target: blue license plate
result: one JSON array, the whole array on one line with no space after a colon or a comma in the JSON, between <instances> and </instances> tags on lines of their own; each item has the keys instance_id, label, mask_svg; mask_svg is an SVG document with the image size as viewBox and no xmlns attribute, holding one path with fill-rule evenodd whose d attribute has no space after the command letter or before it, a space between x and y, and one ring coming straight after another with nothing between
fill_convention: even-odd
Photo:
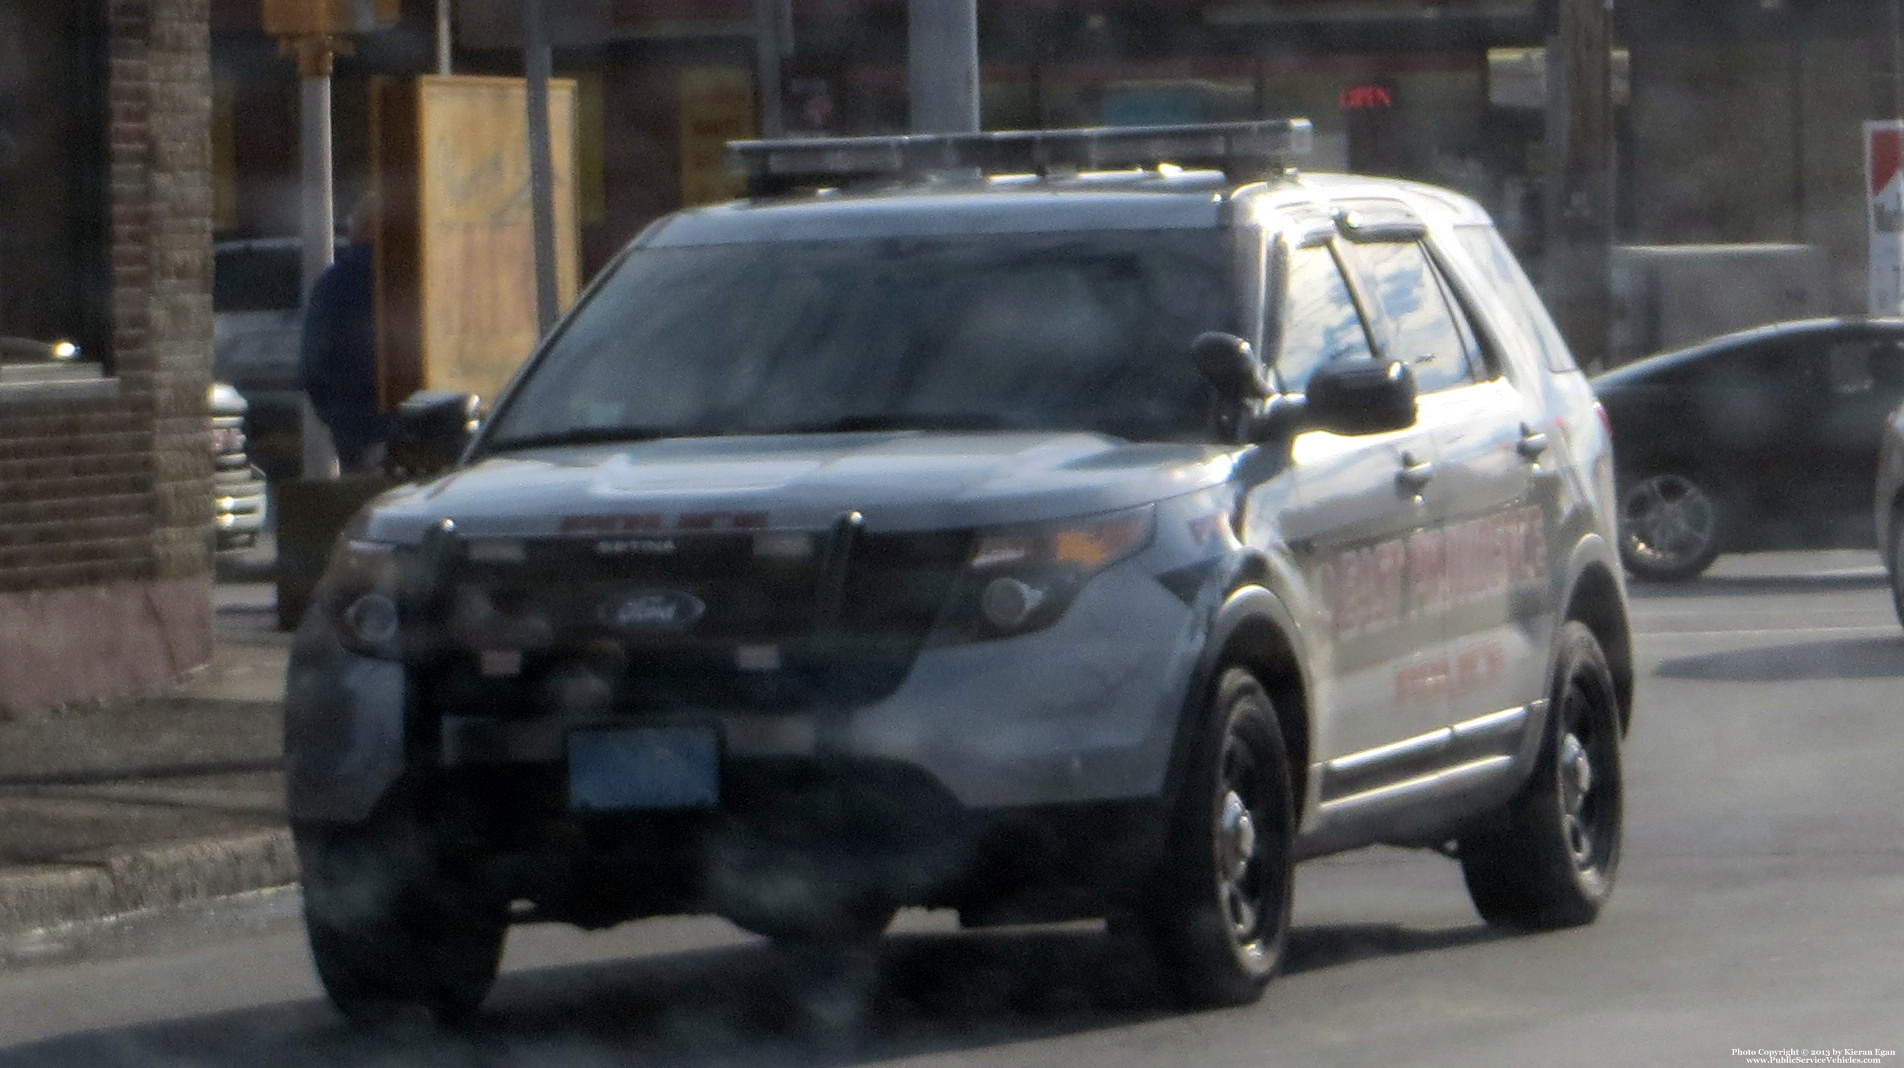
<instances>
[{"instance_id":1,"label":"blue license plate","mask_svg":"<svg viewBox=\"0 0 1904 1068\"><path fill-rule=\"evenodd\" d=\"M567 737L568 804L571 811L602 812L711 808L719 802L719 749L717 732L713 728L685 726L572 731Z\"/></svg>"}]
</instances>

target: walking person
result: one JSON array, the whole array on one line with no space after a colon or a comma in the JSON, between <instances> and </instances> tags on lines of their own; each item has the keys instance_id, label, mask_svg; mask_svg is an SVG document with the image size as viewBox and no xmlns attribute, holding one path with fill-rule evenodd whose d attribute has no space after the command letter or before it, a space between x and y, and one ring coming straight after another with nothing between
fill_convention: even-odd
<instances>
[{"instance_id":1,"label":"walking person","mask_svg":"<svg viewBox=\"0 0 1904 1068\"><path fill-rule=\"evenodd\" d=\"M373 248L377 219L377 203L368 195L359 201L349 219L348 242L314 284L307 306L300 346L300 371L303 386L317 414L330 433L342 474L379 471L385 452L389 420L379 406L375 342Z\"/></svg>"}]
</instances>

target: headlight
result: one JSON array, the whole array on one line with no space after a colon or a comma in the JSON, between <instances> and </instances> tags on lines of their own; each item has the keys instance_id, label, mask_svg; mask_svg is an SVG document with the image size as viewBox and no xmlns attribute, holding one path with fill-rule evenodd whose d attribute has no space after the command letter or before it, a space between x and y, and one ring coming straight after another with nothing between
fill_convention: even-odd
<instances>
[{"instance_id":1,"label":"headlight","mask_svg":"<svg viewBox=\"0 0 1904 1068\"><path fill-rule=\"evenodd\" d=\"M1138 552L1150 542L1154 527L1154 508L1148 505L1135 509L1051 523L980 531L941 633L952 640L978 641L1026 633L1049 625L1060 617L1091 577Z\"/></svg>"},{"instance_id":2,"label":"headlight","mask_svg":"<svg viewBox=\"0 0 1904 1068\"><path fill-rule=\"evenodd\" d=\"M400 562L396 545L348 538L341 541L327 568L320 605L335 634L347 648L364 655L391 658L400 656L401 623L399 605Z\"/></svg>"}]
</instances>

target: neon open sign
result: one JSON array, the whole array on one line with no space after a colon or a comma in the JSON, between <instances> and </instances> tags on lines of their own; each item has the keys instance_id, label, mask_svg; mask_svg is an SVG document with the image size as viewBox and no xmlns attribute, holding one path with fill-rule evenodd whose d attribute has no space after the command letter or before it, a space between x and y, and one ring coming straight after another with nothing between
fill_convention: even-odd
<instances>
[{"instance_id":1,"label":"neon open sign","mask_svg":"<svg viewBox=\"0 0 1904 1068\"><path fill-rule=\"evenodd\" d=\"M1340 107L1345 110L1370 110L1391 108L1395 105L1394 90L1387 86L1379 84L1364 84L1346 87L1339 96Z\"/></svg>"}]
</instances>

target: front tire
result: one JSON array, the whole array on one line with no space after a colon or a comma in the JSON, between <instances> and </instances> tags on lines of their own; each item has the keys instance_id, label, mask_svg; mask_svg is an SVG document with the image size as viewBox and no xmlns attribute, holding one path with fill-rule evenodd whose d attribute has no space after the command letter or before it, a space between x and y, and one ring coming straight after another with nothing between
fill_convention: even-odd
<instances>
[{"instance_id":1,"label":"front tire","mask_svg":"<svg viewBox=\"0 0 1904 1068\"><path fill-rule=\"evenodd\" d=\"M1241 1005L1257 1000L1280 962L1287 939L1291 909L1295 825L1292 780L1285 746L1271 701L1257 680L1246 671L1230 668L1219 678L1209 720L1179 801L1158 895L1140 917L1176 994L1192 1006Z\"/></svg>"},{"instance_id":2,"label":"front tire","mask_svg":"<svg viewBox=\"0 0 1904 1068\"><path fill-rule=\"evenodd\" d=\"M1620 492L1619 549L1623 565L1637 579L1666 582L1685 581L1696 577L1709 567L1719 554L1721 510L1716 494L1700 480L1683 472L1663 471L1628 480Z\"/></svg>"},{"instance_id":3,"label":"front tire","mask_svg":"<svg viewBox=\"0 0 1904 1068\"><path fill-rule=\"evenodd\" d=\"M1583 623L1568 620L1561 631L1549 714L1540 756L1531 778L1509 803L1497 826L1459 840L1458 850L1466 884L1477 911L1491 925L1536 931L1582 925L1593 922L1612 892L1620 853L1623 813L1623 783L1620 755L1620 709L1612 675L1598 641Z\"/></svg>"},{"instance_id":4,"label":"front tire","mask_svg":"<svg viewBox=\"0 0 1904 1068\"><path fill-rule=\"evenodd\" d=\"M362 826L298 825L293 828L301 864L305 921L314 965L329 998L342 1014L361 1023L383 1023L419 1014L437 1023L452 1023L475 1011L496 978L508 921L507 904L452 870L408 805L392 805Z\"/></svg>"}]
</instances>

